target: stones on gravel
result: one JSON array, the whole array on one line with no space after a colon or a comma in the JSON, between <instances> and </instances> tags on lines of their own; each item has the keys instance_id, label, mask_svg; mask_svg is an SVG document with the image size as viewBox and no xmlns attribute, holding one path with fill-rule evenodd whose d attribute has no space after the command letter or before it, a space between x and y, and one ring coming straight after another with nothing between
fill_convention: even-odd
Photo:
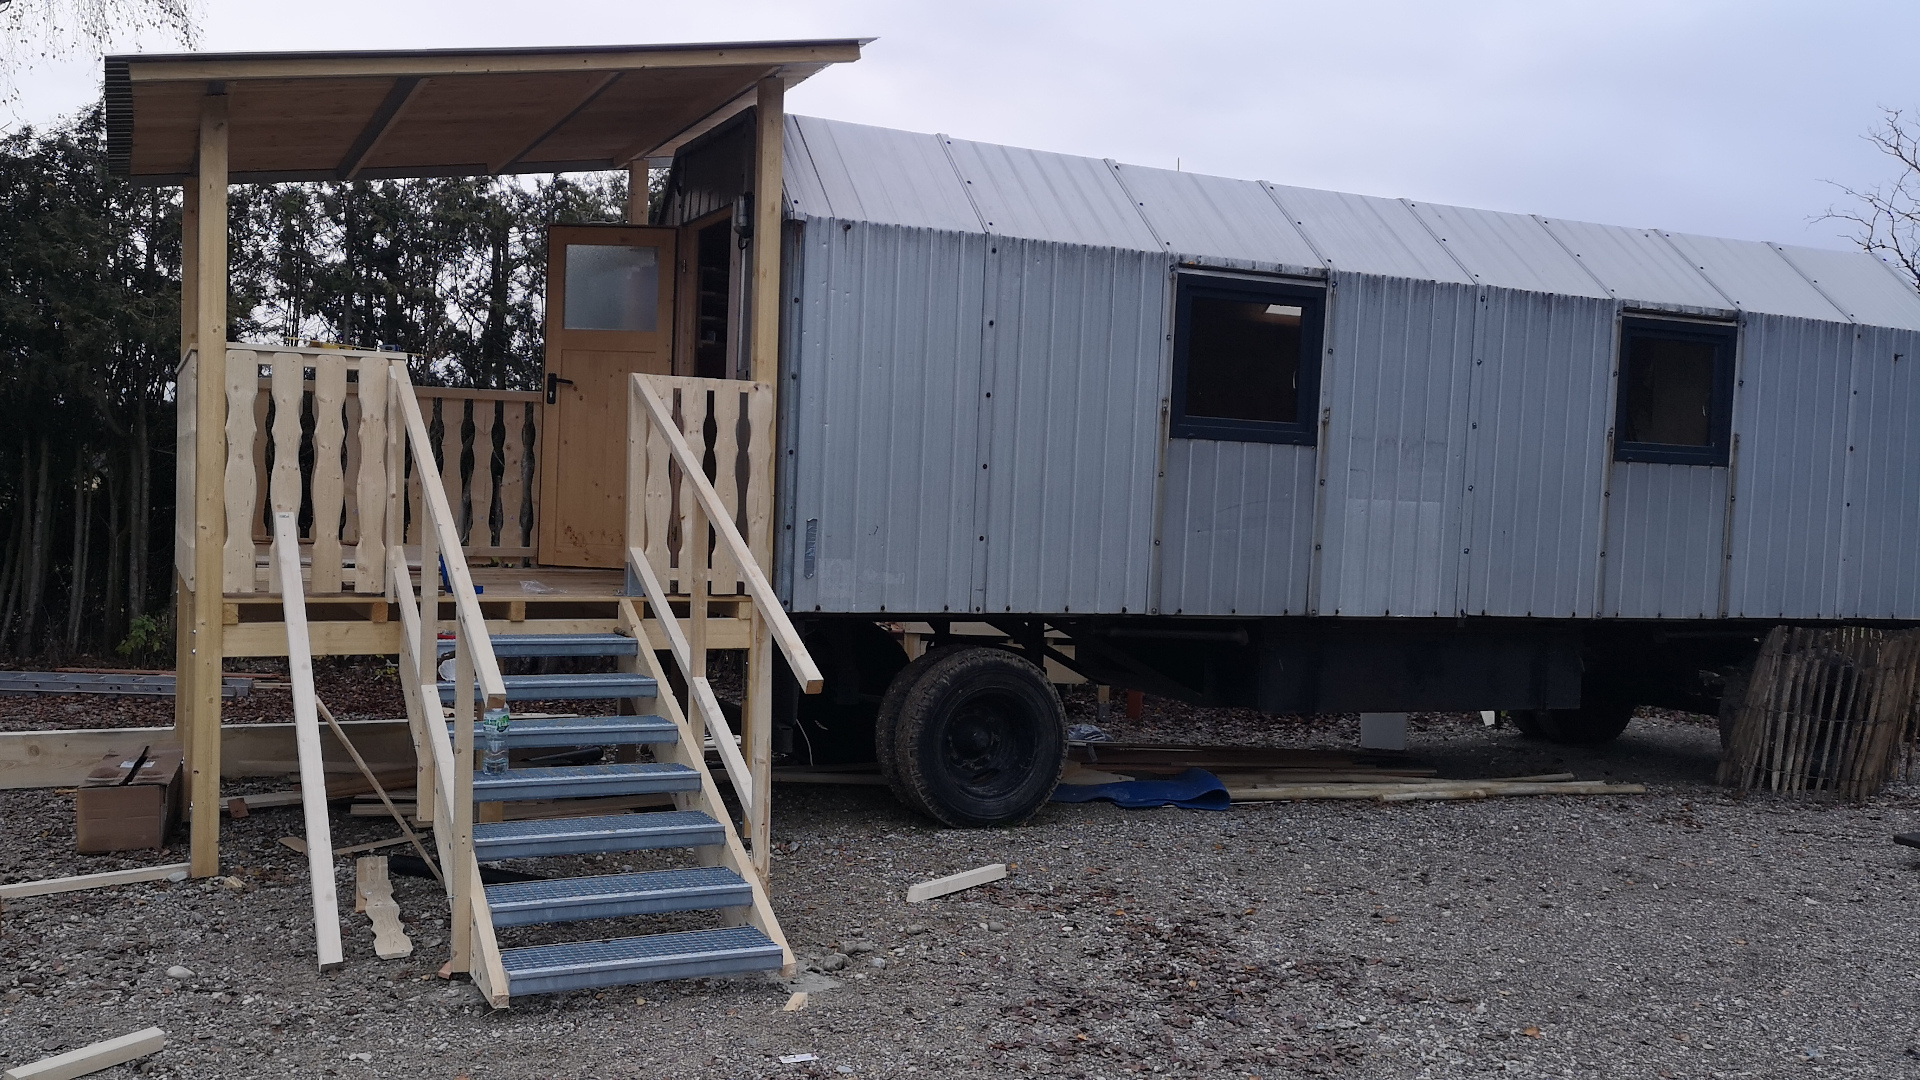
<instances>
[{"instance_id":1,"label":"stones on gravel","mask_svg":"<svg viewBox=\"0 0 1920 1080\"><path fill-rule=\"evenodd\" d=\"M819 966L822 971L829 972L844 970L850 965L850 956L840 952L833 952L819 961Z\"/></svg>"},{"instance_id":2,"label":"stones on gravel","mask_svg":"<svg viewBox=\"0 0 1920 1080\"><path fill-rule=\"evenodd\" d=\"M173 965L164 970L166 977L175 981L185 981L195 978L195 971L182 965Z\"/></svg>"},{"instance_id":3,"label":"stones on gravel","mask_svg":"<svg viewBox=\"0 0 1920 1080\"><path fill-rule=\"evenodd\" d=\"M883 969L889 966L889 962L885 957L875 956L869 961L872 967L879 969Z\"/></svg>"}]
</instances>

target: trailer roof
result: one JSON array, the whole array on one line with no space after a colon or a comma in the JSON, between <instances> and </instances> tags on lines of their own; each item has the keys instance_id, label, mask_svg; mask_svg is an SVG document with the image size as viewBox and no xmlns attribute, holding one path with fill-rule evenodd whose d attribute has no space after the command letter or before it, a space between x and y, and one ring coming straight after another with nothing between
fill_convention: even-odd
<instances>
[{"instance_id":1,"label":"trailer roof","mask_svg":"<svg viewBox=\"0 0 1920 1080\"><path fill-rule=\"evenodd\" d=\"M856 60L867 38L735 43L457 50L119 55L104 60L110 169L149 184L180 183L195 170L200 102L211 93L229 97L230 176L234 183L467 175L612 169L671 150L752 104L759 80L777 75L790 87L829 65Z\"/></svg>"},{"instance_id":2,"label":"trailer roof","mask_svg":"<svg viewBox=\"0 0 1920 1080\"><path fill-rule=\"evenodd\" d=\"M1237 180L798 116L790 118L786 193L795 216L864 221L1121 249L1162 251L1188 263L1311 276L1338 271L1619 300L1637 307L1716 316L1741 311L1920 330L1920 295L1894 268L1866 253L1694 236L1652 228L1630 228Z\"/></svg>"}]
</instances>

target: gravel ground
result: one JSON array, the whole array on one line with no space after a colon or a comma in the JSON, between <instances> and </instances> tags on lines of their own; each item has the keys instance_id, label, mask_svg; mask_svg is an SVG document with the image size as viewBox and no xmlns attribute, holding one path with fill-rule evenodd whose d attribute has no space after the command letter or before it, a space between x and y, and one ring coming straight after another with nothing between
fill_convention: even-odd
<instances>
[{"instance_id":1,"label":"gravel ground","mask_svg":"<svg viewBox=\"0 0 1920 1080\"><path fill-rule=\"evenodd\" d=\"M756 976L534 998L493 1014L469 986L432 977L445 955L444 905L429 882L397 878L394 891L420 949L408 961L376 961L366 919L345 915L348 967L330 976L313 972L304 860L273 841L300 828L297 807L226 824L230 881L146 885L12 902L0 920L0 1063L12 1064L154 1023L169 1031L169 1047L142 1066L152 1075L204 1078L305 1076L564 1077L1119 1076L1160 1072L1233 1076L1447 1077L1489 1075L1635 1077L1920 1076L1914 1003L1920 992L1920 858L1889 843L1889 833L1920 826L1920 786L1901 783L1864 806L1731 797L1710 785L1718 748L1711 726L1667 717L1643 718L1604 753L1543 746L1468 718L1427 717L1415 727L1412 751L1447 776L1556 772L1648 783L1650 795L1384 805L1338 802L1241 806L1224 813L1052 804L1027 828L969 832L936 830L872 788L781 787L776 818L775 903L794 946L811 968L790 986ZM46 792L0 792L0 878L11 880L161 861L71 855L71 805ZM915 881L997 860L1014 864L1007 881L910 908L901 895ZM1273 725L1278 741L1351 746L1348 720ZM389 835L390 824L337 817L336 844ZM1157 704L1126 735L1173 723ZM1203 733L1240 729L1236 717L1201 717ZM806 1010L780 1012L791 988L812 992ZM659 864L620 856L597 869ZM343 896L351 889L351 862L339 860ZM1158 735L1200 742L1183 728Z\"/></svg>"}]
</instances>

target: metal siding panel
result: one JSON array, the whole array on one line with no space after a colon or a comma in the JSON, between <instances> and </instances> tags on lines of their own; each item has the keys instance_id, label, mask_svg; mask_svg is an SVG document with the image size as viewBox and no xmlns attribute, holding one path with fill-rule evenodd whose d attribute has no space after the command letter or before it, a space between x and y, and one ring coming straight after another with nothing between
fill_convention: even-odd
<instances>
[{"instance_id":1,"label":"metal siding panel","mask_svg":"<svg viewBox=\"0 0 1920 1080\"><path fill-rule=\"evenodd\" d=\"M1295 270L1323 267L1321 260L1287 216L1257 182L1117 164L1116 169L1126 189L1169 252L1226 266L1258 270Z\"/></svg>"},{"instance_id":2,"label":"metal siding panel","mask_svg":"<svg viewBox=\"0 0 1920 1080\"><path fill-rule=\"evenodd\" d=\"M1607 500L1607 539L1602 558L1603 587L1602 614L1612 618L1711 618L1719 615L1728 489L1728 468L1640 462L1613 462Z\"/></svg>"},{"instance_id":3,"label":"metal siding panel","mask_svg":"<svg viewBox=\"0 0 1920 1080\"><path fill-rule=\"evenodd\" d=\"M1864 252L1770 245L1855 322L1875 326L1920 331L1920 294L1875 257Z\"/></svg>"},{"instance_id":4,"label":"metal siding panel","mask_svg":"<svg viewBox=\"0 0 1920 1080\"><path fill-rule=\"evenodd\" d=\"M798 117L797 123L818 176L829 209L818 216L973 233L982 231L980 221L937 137L863 125Z\"/></svg>"},{"instance_id":5,"label":"metal siding panel","mask_svg":"<svg viewBox=\"0 0 1920 1080\"><path fill-rule=\"evenodd\" d=\"M1171 277L1167 255L1000 239L989 270L990 430L987 477L985 610L989 612L1142 612L1148 605L1154 507L1168 347L1165 324Z\"/></svg>"},{"instance_id":6,"label":"metal siding panel","mask_svg":"<svg viewBox=\"0 0 1920 1080\"><path fill-rule=\"evenodd\" d=\"M1099 160L946 138L946 147L989 233L1006 236L1071 244L1160 252L1162 247L1105 162Z\"/></svg>"},{"instance_id":7,"label":"metal siding panel","mask_svg":"<svg viewBox=\"0 0 1920 1080\"><path fill-rule=\"evenodd\" d=\"M1602 500L1617 303L1610 301L1485 289L1477 342L1468 454L1467 533L1462 550L1466 578L1462 608L1472 614L1549 617L1588 617L1595 610Z\"/></svg>"},{"instance_id":8,"label":"metal siding panel","mask_svg":"<svg viewBox=\"0 0 1920 1080\"><path fill-rule=\"evenodd\" d=\"M1162 613L1279 616L1305 613L1312 560L1314 493L1316 478L1315 447L1295 445L1172 439L1167 443L1158 571L1158 608Z\"/></svg>"},{"instance_id":9,"label":"metal siding panel","mask_svg":"<svg viewBox=\"0 0 1920 1080\"><path fill-rule=\"evenodd\" d=\"M1613 296L1629 303L1661 305L1702 312L1726 312L1735 305L1655 231L1540 217L1541 224L1558 239Z\"/></svg>"},{"instance_id":10,"label":"metal siding panel","mask_svg":"<svg viewBox=\"0 0 1920 1080\"><path fill-rule=\"evenodd\" d=\"M1845 321L1844 315L1771 247L1763 242L1723 239L1662 231L1660 235L1671 243L1722 293L1743 311L1833 322Z\"/></svg>"},{"instance_id":11,"label":"metal siding panel","mask_svg":"<svg viewBox=\"0 0 1920 1080\"><path fill-rule=\"evenodd\" d=\"M830 218L834 216L832 204L828 197L807 143L805 129L808 119L790 114L785 117L785 136L783 140L783 190L786 197L785 213L790 217Z\"/></svg>"},{"instance_id":12,"label":"metal siding panel","mask_svg":"<svg viewBox=\"0 0 1920 1080\"><path fill-rule=\"evenodd\" d=\"M1872 328L1857 332L1852 369L1854 423L1844 511L1846 537L1842 611L1849 618L1920 619L1920 423L1920 332Z\"/></svg>"},{"instance_id":13,"label":"metal siding panel","mask_svg":"<svg viewBox=\"0 0 1920 1080\"><path fill-rule=\"evenodd\" d=\"M1601 298L1609 295L1572 255L1532 216L1427 203L1407 203L1481 285L1517 290Z\"/></svg>"},{"instance_id":14,"label":"metal siding panel","mask_svg":"<svg viewBox=\"0 0 1920 1080\"><path fill-rule=\"evenodd\" d=\"M1455 615L1468 423L1468 401L1478 290L1469 286L1347 274L1337 274L1328 318L1330 351L1321 377L1330 417L1326 435L1328 459L1318 609L1324 614L1420 616Z\"/></svg>"},{"instance_id":15,"label":"metal siding panel","mask_svg":"<svg viewBox=\"0 0 1920 1080\"><path fill-rule=\"evenodd\" d=\"M1745 319L1733 417L1737 451L1734 467L1735 498L1728 603L1729 615L1748 618L1823 618L1835 616L1839 603L1853 327L1829 322L1753 314Z\"/></svg>"},{"instance_id":16,"label":"metal siding panel","mask_svg":"<svg viewBox=\"0 0 1920 1080\"><path fill-rule=\"evenodd\" d=\"M790 556L795 610L933 612L968 609L974 589L975 445L980 389L986 239L976 235L827 221L808 223L795 388L795 533ZM817 522L817 560L812 577L806 573L808 520Z\"/></svg>"},{"instance_id":17,"label":"metal siding panel","mask_svg":"<svg viewBox=\"0 0 1920 1080\"><path fill-rule=\"evenodd\" d=\"M1330 270L1469 284L1473 281L1404 203L1398 200L1262 183L1324 259Z\"/></svg>"}]
</instances>

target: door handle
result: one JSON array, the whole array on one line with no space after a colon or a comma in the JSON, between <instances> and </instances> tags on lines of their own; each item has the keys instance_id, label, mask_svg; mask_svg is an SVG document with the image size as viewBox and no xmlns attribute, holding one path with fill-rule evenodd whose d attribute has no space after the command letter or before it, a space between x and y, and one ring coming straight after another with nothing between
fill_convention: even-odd
<instances>
[{"instance_id":1,"label":"door handle","mask_svg":"<svg viewBox=\"0 0 1920 1080\"><path fill-rule=\"evenodd\" d=\"M557 401L557 392L559 384L575 385L573 380L564 378L549 372L546 377L545 398L546 405L554 405Z\"/></svg>"}]
</instances>

